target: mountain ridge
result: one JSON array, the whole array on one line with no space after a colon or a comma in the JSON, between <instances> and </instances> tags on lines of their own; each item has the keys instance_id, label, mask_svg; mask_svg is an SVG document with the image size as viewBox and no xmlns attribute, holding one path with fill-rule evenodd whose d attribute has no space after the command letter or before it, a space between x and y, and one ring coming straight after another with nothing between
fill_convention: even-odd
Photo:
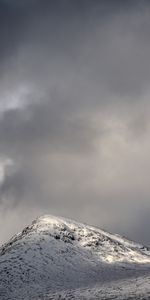
<instances>
[{"instance_id":1,"label":"mountain ridge","mask_svg":"<svg viewBox=\"0 0 150 300\"><path fill-rule=\"evenodd\" d=\"M51 215L44 215L34 220L31 225L27 226L18 234L13 237L0 248L0 294L3 298L0 299L32 299L39 295L48 295L70 289L74 290L87 287L92 287L96 284L102 285L106 282L110 282L113 280L117 280L137 277L149 273L150 267L150 253L149 249L137 243L128 240L118 235L106 232L96 227L61 217L55 217Z\"/></svg>"}]
</instances>

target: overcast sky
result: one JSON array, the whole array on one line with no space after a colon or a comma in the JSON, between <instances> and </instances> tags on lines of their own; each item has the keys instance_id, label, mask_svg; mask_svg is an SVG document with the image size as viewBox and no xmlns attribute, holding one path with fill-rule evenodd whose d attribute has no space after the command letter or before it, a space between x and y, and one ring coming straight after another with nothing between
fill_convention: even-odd
<instances>
[{"instance_id":1,"label":"overcast sky","mask_svg":"<svg viewBox=\"0 0 150 300\"><path fill-rule=\"evenodd\" d=\"M150 245L149 229L150 225L150 45L150 1L97 0L0 0L0 229L0 243L4 242L13 234L17 232L39 215L47 213L67 217L98 226L112 232L119 233L131 239Z\"/></svg>"}]
</instances>

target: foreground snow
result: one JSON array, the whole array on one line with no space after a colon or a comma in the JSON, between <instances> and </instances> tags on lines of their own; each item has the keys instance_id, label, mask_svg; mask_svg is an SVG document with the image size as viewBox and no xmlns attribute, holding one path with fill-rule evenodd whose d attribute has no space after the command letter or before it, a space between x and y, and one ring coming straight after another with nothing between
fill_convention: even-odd
<instances>
[{"instance_id":1,"label":"foreground snow","mask_svg":"<svg viewBox=\"0 0 150 300\"><path fill-rule=\"evenodd\" d=\"M102 283L104 284L97 285L91 288L87 287L86 288L74 289L61 292L57 293L48 293L44 295L40 295L36 297L32 298L38 300L38 299L51 300L65 300L73 299L84 300L109 300L113 299L120 300L146 300L150 299L150 276L145 275L145 276L134 278L127 279L108 282Z\"/></svg>"},{"instance_id":2,"label":"foreground snow","mask_svg":"<svg viewBox=\"0 0 150 300\"><path fill-rule=\"evenodd\" d=\"M94 227L78 223L70 220L48 216L44 216L37 219L20 233L12 238L10 241L0 248L0 299L79 299L150 299L150 253L148 249L139 244L127 240L119 236L108 233Z\"/></svg>"}]
</instances>

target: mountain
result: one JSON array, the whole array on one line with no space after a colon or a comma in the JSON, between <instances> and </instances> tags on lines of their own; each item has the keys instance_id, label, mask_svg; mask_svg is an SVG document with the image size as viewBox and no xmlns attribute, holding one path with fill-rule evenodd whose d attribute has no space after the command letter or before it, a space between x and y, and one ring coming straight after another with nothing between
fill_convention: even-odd
<instances>
[{"instance_id":1,"label":"mountain","mask_svg":"<svg viewBox=\"0 0 150 300\"><path fill-rule=\"evenodd\" d=\"M16 235L0 248L0 299L4 300L25 299L150 299L150 250L143 246L116 235L111 234L94 227L63 218L46 215L35 220L20 233Z\"/></svg>"}]
</instances>

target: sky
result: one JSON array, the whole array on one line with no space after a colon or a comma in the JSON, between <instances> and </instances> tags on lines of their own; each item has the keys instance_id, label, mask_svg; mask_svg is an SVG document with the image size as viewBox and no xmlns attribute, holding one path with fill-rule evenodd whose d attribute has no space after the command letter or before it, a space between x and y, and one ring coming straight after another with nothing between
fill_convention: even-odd
<instances>
[{"instance_id":1,"label":"sky","mask_svg":"<svg viewBox=\"0 0 150 300\"><path fill-rule=\"evenodd\" d=\"M39 215L48 214L66 217L97 226L111 232L117 233L150 246L149 226L150 222L150 117L150 2L145 0L140 1L104 0L0 0L0 229L0 243L4 242Z\"/></svg>"}]
</instances>

